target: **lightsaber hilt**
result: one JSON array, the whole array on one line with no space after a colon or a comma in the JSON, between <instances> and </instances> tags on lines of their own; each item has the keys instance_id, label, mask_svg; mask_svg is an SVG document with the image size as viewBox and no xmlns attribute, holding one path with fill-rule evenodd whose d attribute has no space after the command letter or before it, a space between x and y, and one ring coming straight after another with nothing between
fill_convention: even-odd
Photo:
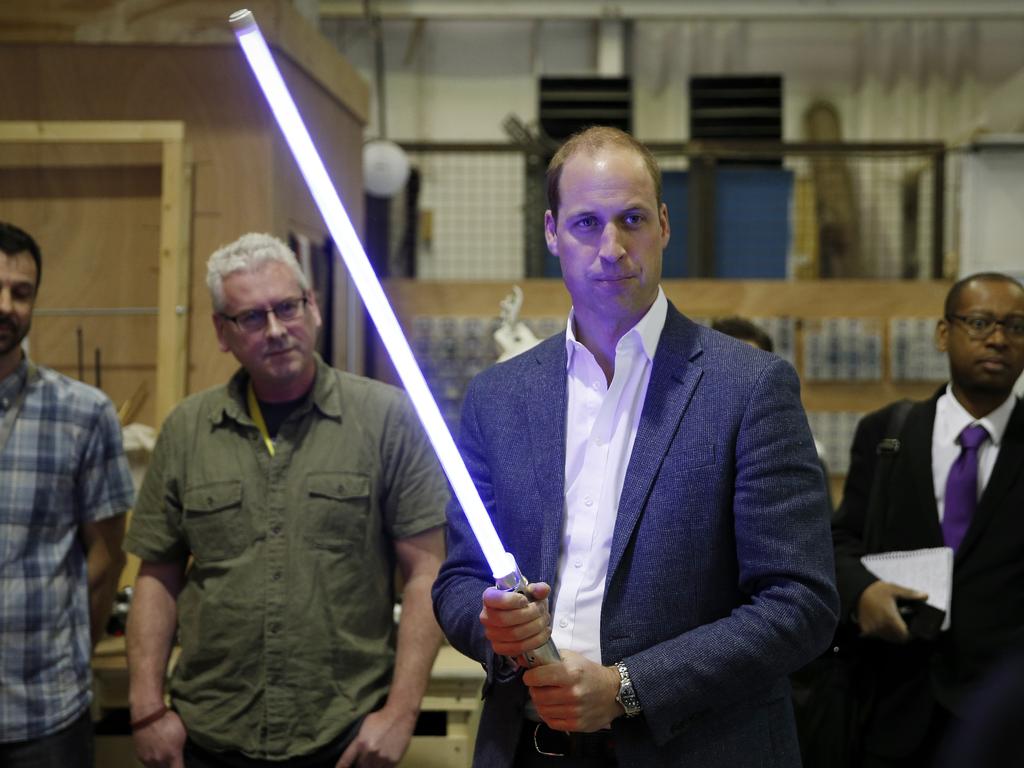
<instances>
[{"instance_id":1,"label":"lightsaber hilt","mask_svg":"<svg viewBox=\"0 0 1024 768\"><path fill-rule=\"evenodd\" d=\"M523 595L531 602L535 602L535 598L531 595L527 589L529 583L521 573L511 553L505 553L511 571L502 576L495 575L496 588L508 592L517 592ZM549 637L545 644L537 648L523 653L522 658L526 661L526 666L531 667L560 662L561 658L552 639Z\"/></svg>"}]
</instances>

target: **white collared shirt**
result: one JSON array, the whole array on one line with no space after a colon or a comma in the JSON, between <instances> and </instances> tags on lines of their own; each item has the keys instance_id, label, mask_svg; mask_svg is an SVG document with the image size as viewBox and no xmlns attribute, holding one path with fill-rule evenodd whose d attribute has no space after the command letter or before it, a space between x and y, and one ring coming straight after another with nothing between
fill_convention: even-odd
<instances>
[{"instance_id":1,"label":"white collared shirt","mask_svg":"<svg viewBox=\"0 0 1024 768\"><path fill-rule=\"evenodd\" d=\"M975 419L958 401L952 391L951 385L947 385L946 391L937 401L932 437L932 466L934 490L940 522L944 514L944 499L948 475L951 467L962 451L957 439L965 427L977 424L982 425L990 436L979 447L978 458L978 476L977 493L980 498L992 473L1011 414L1018 400L1012 393L1001 405L981 419Z\"/></svg>"},{"instance_id":2,"label":"white collared shirt","mask_svg":"<svg viewBox=\"0 0 1024 768\"><path fill-rule=\"evenodd\" d=\"M614 372L610 386L592 353L575 339L573 311L569 316L566 335L567 356L567 411L564 518L552 616L553 641L559 650L573 650L601 664L600 632L601 608L618 506L651 375L654 354L667 318L667 299L659 285L656 300L643 318L616 343Z\"/></svg>"}]
</instances>

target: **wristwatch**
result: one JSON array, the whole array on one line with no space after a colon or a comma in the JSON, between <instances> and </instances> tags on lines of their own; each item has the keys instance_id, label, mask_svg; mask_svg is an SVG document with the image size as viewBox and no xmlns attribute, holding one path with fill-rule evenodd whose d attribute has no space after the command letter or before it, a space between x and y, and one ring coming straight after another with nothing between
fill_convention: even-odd
<instances>
[{"instance_id":1,"label":"wristwatch","mask_svg":"<svg viewBox=\"0 0 1024 768\"><path fill-rule=\"evenodd\" d=\"M641 714L642 708L633 686L628 669L625 663L621 661L615 664L620 676L620 684L619 691L615 699L623 708L627 718L635 717Z\"/></svg>"}]
</instances>

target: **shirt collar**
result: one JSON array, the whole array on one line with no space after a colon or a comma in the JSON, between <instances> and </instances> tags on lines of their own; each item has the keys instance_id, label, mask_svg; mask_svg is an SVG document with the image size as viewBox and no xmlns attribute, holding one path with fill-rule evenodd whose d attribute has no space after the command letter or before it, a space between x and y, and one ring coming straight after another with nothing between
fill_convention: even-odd
<instances>
[{"instance_id":1,"label":"shirt collar","mask_svg":"<svg viewBox=\"0 0 1024 768\"><path fill-rule=\"evenodd\" d=\"M661 286L659 284L655 301L642 318L620 338L616 345L616 354L628 344L639 346L649 360L653 360L667 317L667 299ZM582 345L575 337L574 328L574 309L570 308L566 333L567 369L571 366L573 356Z\"/></svg>"},{"instance_id":2,"label":"shirt collar","mask_svg":"<svg viewBox=\"0 0 1024 768\"><path fill-rule=\"evenodd\" d=\"M28 356L22 353L22 358L18 366L6 377L0 381L0 401L5 400L9 401L16 397L24 385L28 374Z\"/></svg>"},{"instance_id":3,"label":"shirt collar","mask_svg":"<svg viewBox=\"0 0 1024 768\"><path fill-rule=\"evenodd\" d=\"M227 418L243 424L254 425L253 421L249 415L246 398L249 376L245 368L239 368L229 381L226 388L220 392L221 401L211 412L211 419L218 424ZM336 376L332 375L332 369L315 352L316 374L310 399L311 404L327 417L340 418L341 412L340 387ZM311 406L303 405L300 410Z\"/></svg>"},{"instance_id":4,"label":"shirt collar","mask_svg":"<svg viewBox=\"0 0 1024 768\"><path fill-rule=\"evenodd\" d=\"M993 445L1000 446L1013 410L1017 402L1016 396L1012 393L1001 405L985 416L979 419L973 417L956 398L952 390L951 384L947 384L946 390L937 403L936 429L941 430L939 439L948 444L955 444L963 429L974 424L980 424L985 428Z\"/></svg>"}]
</instances>

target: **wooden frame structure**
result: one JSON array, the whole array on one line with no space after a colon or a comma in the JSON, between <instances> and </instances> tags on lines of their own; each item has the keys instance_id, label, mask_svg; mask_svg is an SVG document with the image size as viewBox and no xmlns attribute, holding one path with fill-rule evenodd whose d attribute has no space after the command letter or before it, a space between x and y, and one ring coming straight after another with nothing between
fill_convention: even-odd
<instances>
[{"instance_id":1,"label":"wooden frame structure","mask_svg":"<svg viewBox=\"0 0 1024 768\"><path fill-rule=\"evenodd\" d=\"M192 170L189 149L185 139L185 123L177 121L0 121L0 143L156 144L161 147L161 213L160 217L155 412L157 427L186 393L188 324L189 318Z\"/></svg>"}]
</instances>

